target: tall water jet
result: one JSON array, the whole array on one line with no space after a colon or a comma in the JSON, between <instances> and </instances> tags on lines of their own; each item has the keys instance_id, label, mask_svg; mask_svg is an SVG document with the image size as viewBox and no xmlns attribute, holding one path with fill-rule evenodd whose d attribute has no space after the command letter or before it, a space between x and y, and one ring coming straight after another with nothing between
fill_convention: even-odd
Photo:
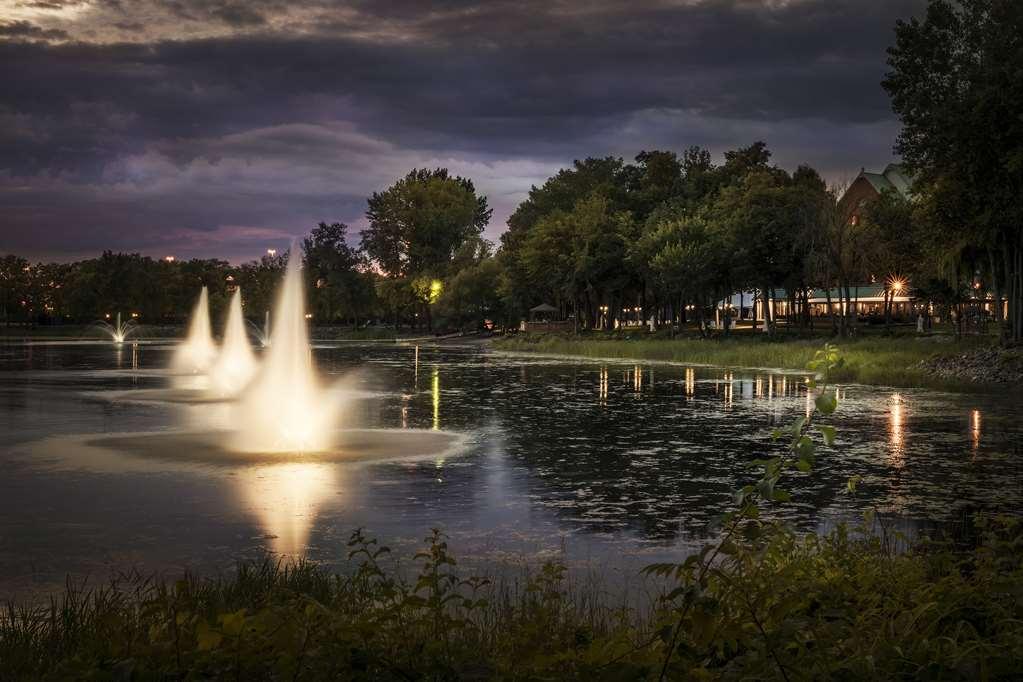
<instances>
[{"instance_id":1,"label":"tall water jet","mask_svg":"<svg viewBox=\"0 0 1023 682\"><path fill-rule=\"evenodd\" d=\"M181 372L195 374L203 373L207 371L216 355L216 349L212 336L209 313L208 294L205 285L201 290L199 297L190 320L187 338L176 350L173 364L175 369Z\"/></svg>"},{"instance_id":2,"label":"tall water jet","mask_svg":"<svg viewBox=\"0 0 1023 682\"><path fill-rule=\"evenodd\" d=\"M242 309L240 288L235 291L231 301L220 352L209 371L211 386L214 391L224 396L233 396L248 384L256 370L256 363L246 330Z\"/></svg>"},{"instance_id":3,"label":"tall water jet","mask_svg":"<svg viewBox=\"0 0 1023 682\"><path fill-rule=\"evenodd\" d=\"M233 445L235 449L250 452L311 452L329 449L338 406L336 399L322 389L314 370L304 311L303 286L299 255L293 251L291 255L274 313L271 342L257 376L245 391L237 407L239 411Z\"/></svg>"}]
</instances>

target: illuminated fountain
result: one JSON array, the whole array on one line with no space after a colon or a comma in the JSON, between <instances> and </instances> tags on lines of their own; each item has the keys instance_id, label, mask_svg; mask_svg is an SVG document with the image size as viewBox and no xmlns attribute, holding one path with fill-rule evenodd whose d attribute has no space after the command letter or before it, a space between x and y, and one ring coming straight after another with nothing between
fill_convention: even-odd
<instances>
[{"instance_id":1,"label":"illuminated fountain","mask_svg":"<svg viewBox=\"0 0 1023 682\"><path fill-rule=\"evenodd\" d=\"M136 328L136 324L133 319L122 324L121 316L120 312L117 312L114 325L104 321L100 321L96 325L110 335L113 342L117 344L122 344L126 339Z\"/></svg>"},{"instance_id":2,"label":"illuminated fountain","mask_svg":"<svg viewBox=\"0 0 1023 682\"><path fill-rule=\"evenodd\" d=\"M256 361L246 331L246 326L242 311L241 296L240 289L237 289L232 297L220 352L209 371L210 388L221 396L233 396L246 386L256 372Z\"/></svg>"},{"instance_id":3,"label":"illuminated fountain","mask_svg":"<svg viewBox=\"0 0 1023 682\"><path fill-rule=\"evenodd\" d=\"M180 372L190 374L200 374L207 371L216 356L216 348L213 340L210 322L207 288L204 286L201 291L190 321L187 339L177 348L173 363L174 369Z\"/></svg>"},{"instance_id":4,"label":"illuminated fountain","mask_svg":"<svg viewBox=\"0 0 1023 682\"><path fill-rule=\"evenodd\" d=\"M260 346L265 348L270 346L270 312L269 310L265 312L264 326L261 328L250 320L246 320L247 325L253 332Z\"/></svg>"},{"instance_id":5,"label":"illuminated fountain","mask_svg":"<svg viewBox=\"0 0 1023 682\"><path fill-rule=\"evenodd\" d=\"M337 411L340 407L338 394L325 391L321 386L314 370L305 317L300 259L293 254L289 261L274 317L271 343L265 355L262 368L255 379L244 392L238 405L237 428L232 443L233 449L250 452L298 452L321 451L329 449Z\"/></svg>"}]
</instances>

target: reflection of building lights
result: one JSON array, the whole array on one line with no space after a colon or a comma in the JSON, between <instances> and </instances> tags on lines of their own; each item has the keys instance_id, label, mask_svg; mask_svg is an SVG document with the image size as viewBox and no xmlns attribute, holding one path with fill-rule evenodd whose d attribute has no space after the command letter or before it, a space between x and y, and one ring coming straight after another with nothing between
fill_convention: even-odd
<instances>
[{"instance_id":1,"label":"reflection of building lights","mask_svg":"<svg viewBox=\"0 0 1023 682\"><path fill-rule=\"evenodd\" d=\"M979 447L981 432L981 411L974 409L971 414L971 436L972 448L975 455Z\"/></svg>"},{"instance_id":2,"label":"reflection of building lights","mask_svg":"<svg viewBox=\"0 0 1023 682\"><path fill-rule=\"evenodd\" d=\"M695 370L692 368L686 368L685 375L685 390L687 398L692 397L695 392Z\"/></svg>"},{"instance_id":3,"label":"reflection of building lights","mask_svg":"<svg viewBox=\"0 0 1023 682\"><path fill-rule=\"evenodd\" d=\"M891 395L890 403L889 424L889 436L890 452L889 463L896 468L902 468L905 460L904 443L904 406L902 397L898 392Z\"/></svg>"},{"instance_id":4,"label":"reflection of building lights","mask_svg":"<svg viewBox=\"0 0 1023 682\"><path fill-rule=\"evenodd\" d=\"M434 368L432 376L432 394L433 416L433 430L439 430L440 426L439 414L440 402L440 393L439 368Z\"/></svg>"},{"instance_id":5,"label":"reflection of building lights","mask_svg":"<svg viewBox=\"0 0 1023 682\"><path fill-rule=\"evenodd\" d=\"M641 391L643 386L643 374L642 370L639 366L635 366L633 372L633 379L634 389L637 393Z\"/></svg>"},{"instance_id":6,"label":"reflection of building lights","mask_svg":"<svg viewBox=\"0 0 1023 682\"><path fill-rule=\"evenodd\" d=\"M608 396L609 383L609 379L607 367L605 366L600 369L598 383L598 400L600 405L606 405Z\"/></svg>"},{"instance_id":7,"label":"reflection of building lights","mask_svg":"<svg viewBox=\"0 0 1023 682\"><path fill-rule=\"evenodd\" d=\"M733 403L733 375L727 372L724 376L724 397L726 406L731 407Z\"/></svg>"}]
</instances>

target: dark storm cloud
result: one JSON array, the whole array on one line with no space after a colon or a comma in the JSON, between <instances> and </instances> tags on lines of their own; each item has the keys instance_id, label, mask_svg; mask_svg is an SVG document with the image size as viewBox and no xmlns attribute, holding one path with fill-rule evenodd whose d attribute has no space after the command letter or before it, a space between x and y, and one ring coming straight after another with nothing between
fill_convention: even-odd
<instances>
[{"instance_id":1,"label":"dark storm cloud","mask_svg":"<svg viewBox=\"0 0 1023 682\"><path fill-rule=\"evenodd\" d=\"M45 29L35 25L27 21L22 20L3 23L0 23L0 38L19 39L60 40L68 38L68 34L64 31L59 29Z\"/></svg>"},{"instance_id":2,"label":"dark storm cloud","mask_svg":"<svg viewBox=\"0 0 1023 682\"><path fill-rule=\"evenodd\" d=\"M633 154L644 148L705 144L716 151L764 138L782 162L811 161L833 175L885 161L895 128L879 82L895 18L919 12L922 0L828 0L611 3L499 2L476 5L460 2L424 3L398 0L355 3L253 1L141 0L139 5L104 6L124 24L142 24L156 36L143 42L98 42L89 38L114 25L82 22L72 42L0 41L0 167L9 175L0 182L0 206L56 180L69 212L86 205L79 215L100 239L116 239L119 229L216 231L226 225L267 225L269 217L284 229L299 230L312 216L358 220L361 207L356 198L411 163L439 163L492 176L484 185L505 216L531 184L578 155ZM162 23L140 20L141 5L176 17L183 27L222 25L228 33L186 40L169 40ZM0 226L43 226L48 217L24 204ZM164 201L179 208L147 221L144 208ZM103 188L116 188L120 208L138 205L138 217L110 205ZM198 184L218 190L203 193L203 206L194 206Z\"/></svg>"}]
</instances>

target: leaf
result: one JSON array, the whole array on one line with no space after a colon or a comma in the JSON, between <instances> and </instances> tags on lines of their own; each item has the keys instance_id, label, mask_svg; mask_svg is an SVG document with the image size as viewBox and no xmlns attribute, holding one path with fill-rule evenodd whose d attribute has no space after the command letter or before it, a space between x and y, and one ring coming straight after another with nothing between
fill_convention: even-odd
<instances>
[{"instance_id":1,"label":"leaf","mask_svg":"<svg viewBox=\"0 0 1023 682\"><path fill-rule=\"evenodd\" d=\"M833 393L830 392L824 393L816 397L815 402L816 407L822 414L827 415L833 414L837 408L838 404L837 395Z\"/></svg>"},{"instance_id":2,"label":"leaf","mask_svg":"<svg viewBox=\"0 0 1023 682\"><path fill-rule=\"evenodd\" d=\"M818 427L824 439L825 444L830 447L833 446L835 440L836 430L833 426L823 425Z\"/></svg>"},{"instance_id":3,"label":"leaf","mask_svg":"<svg viewBox=\"0 0 1023 682\"><path fill-rule=\"evenodd\" d=\"M200 621L197 626L196 631L196 636L198 647L200 651L208 651L217 647L221 644L223 637L221 633L213 629L204 621Z\"/></svg>"}]
</instances>

